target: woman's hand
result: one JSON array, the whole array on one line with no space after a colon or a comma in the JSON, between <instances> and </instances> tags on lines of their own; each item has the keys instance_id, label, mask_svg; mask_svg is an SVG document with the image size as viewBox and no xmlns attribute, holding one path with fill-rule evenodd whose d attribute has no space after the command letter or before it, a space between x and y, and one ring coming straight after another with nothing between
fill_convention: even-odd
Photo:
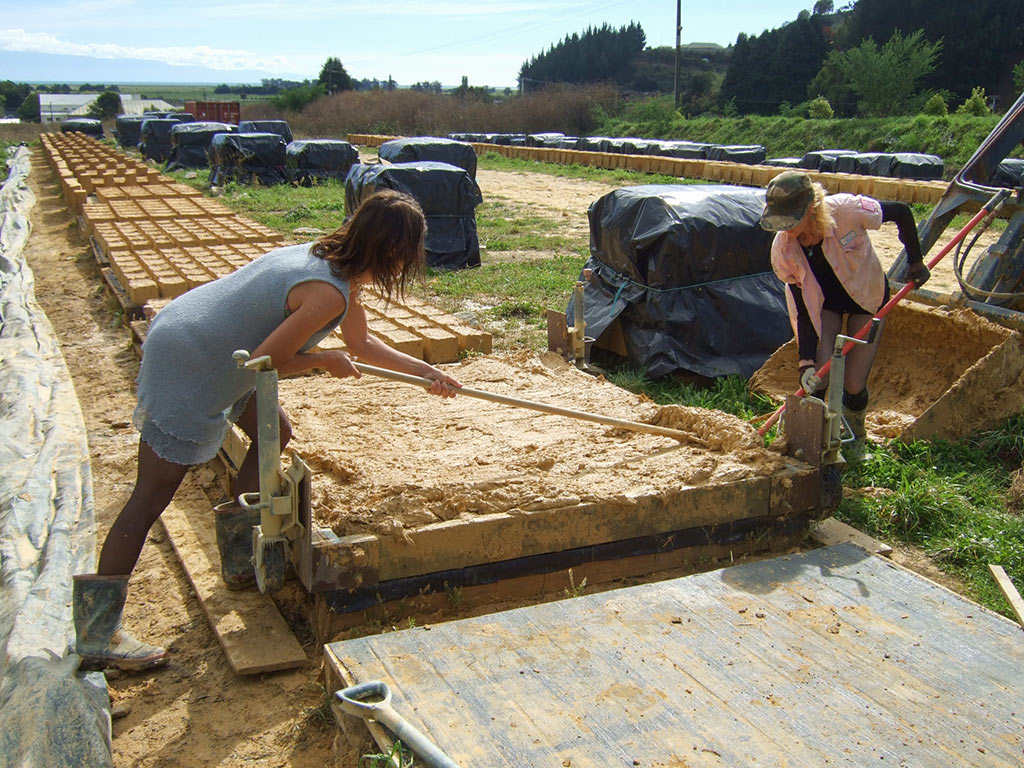
<instances>
[{"instance_id":1,"label":"woman's hand","mask_svg":"<svg viewBox=\"0 0 1024 768\"><path fill-rule=\"evenodd\" d=\"M339 378L345 378L349 377L360 378L361 374L358 369L354 366L351 358L347 352L340 350L328 350L321 353L321 361L325 369L333 376Z\"/></svg>"},{"instance_id":2,"label":"woman's hand","mask_svg":"<svg viewBox=\"0 0 1024 768\"><path fill-rule=\"evenodd\" d=\"M428 391L431 394L448 398L455 397L457 393L456 389L461 388L462 384L452 377L435 368L430 368L430 370L424 373L424 378L432 379L432 383Z\"/></svg>"}]
</instances>

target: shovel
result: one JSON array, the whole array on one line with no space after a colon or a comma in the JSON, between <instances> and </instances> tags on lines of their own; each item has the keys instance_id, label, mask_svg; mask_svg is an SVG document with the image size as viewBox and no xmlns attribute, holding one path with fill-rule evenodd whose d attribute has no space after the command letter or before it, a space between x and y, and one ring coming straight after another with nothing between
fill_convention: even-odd
<instances>
[{"instance_id":1,"label":"shovel","mask_svg":"<svg viewBox=\"0 0 1024 768\"><path fill-rule=\"evenodd\" d=\"M391 691L387 684L381 681L370 681L337 691L335 695L342 710L348 714L378 722L396 736L397 740L407 747L429 768L459 768L458 764L453 761L431 741L396 712L391 705Z\"/></svg>"}]
</instances>

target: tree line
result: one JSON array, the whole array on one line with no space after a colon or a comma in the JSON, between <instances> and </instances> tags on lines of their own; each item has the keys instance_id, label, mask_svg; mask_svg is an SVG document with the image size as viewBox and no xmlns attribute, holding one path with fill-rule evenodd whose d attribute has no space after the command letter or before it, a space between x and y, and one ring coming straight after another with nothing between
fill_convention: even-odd
<instances>
[{"instance_id":1,"label":"tree line","mask_svg":"<svg viewBox=\"0 0 1024 768\"><path fill-rule=\"evenodd\" d=\"M756 36L738 35L718 100L725 112L775 114L814 99L826 101L833 112L841 116L882 116L918 112L927 104L946 104L984 97L985 92L1011 100L1021 91L1014 74L1024 59L1024 0L975 0L971 3L935 2L931 0L859 0L834 13L831 0L819 0L812 12L803 11L795 21Z\"/></svg>"},{"instance_id":2,"label":"tree line","mask_svg":"<svg viewBox=\"0 0 1024 768\"><path fill-rule=\"evenodd\" d=\"M548 83L578 83L615 80L623 71L629 69L646 45L646 36L641 26L634 22L616 29L605 23L598 27L590 27L581 34L573 33L543 52L533 57L521 66L518 76L521 91Z\"/></svg>"}]
</instances>

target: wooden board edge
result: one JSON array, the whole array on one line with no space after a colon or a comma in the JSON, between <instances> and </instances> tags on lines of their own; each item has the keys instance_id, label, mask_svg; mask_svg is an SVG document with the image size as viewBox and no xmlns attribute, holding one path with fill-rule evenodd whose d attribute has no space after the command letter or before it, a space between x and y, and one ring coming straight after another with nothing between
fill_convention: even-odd
<instances>
[{"instance_id":1,"label":"wooden board edge","mask_svg":"<svg viewBox=\"0 0 1024 768\"><path fill-rule=\"evenodd\" d=\"M213 515L204 493L191 478L186 478L178 494L161 516L161 523L231 668L239 675L256 674L304 666L308 661L305 651L293 634L270 596L251 590L232 592L226 601L228 589L221 584L219 589L211 589L209 582L219 583L219 561ZM266 630L259 634L243 632L229 635L222 630L221 620L234 613L248 626L260 626ZM259 662L250 660L259 657Z\"/></svg>"}]
</instances>

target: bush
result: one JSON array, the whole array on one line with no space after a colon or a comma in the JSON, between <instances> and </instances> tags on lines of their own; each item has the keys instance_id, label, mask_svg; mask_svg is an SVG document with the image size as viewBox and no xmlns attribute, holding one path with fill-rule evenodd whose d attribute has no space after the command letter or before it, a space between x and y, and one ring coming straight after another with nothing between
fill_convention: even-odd
<instances>
[{"instance_id":1,"label":"bush","mask_svg":"<svg viewBox=\"0 0 1024 768\"><path fill-rule=\"evenodd\" d=\"M831 119L834 115L834 111L831 105L827 99L819 95L808 104L808 113L810 118L815 119Z\"/></svg>"},{"instance_id":2,"label":"bush","mask_svg":"<svg viewBox=\"0 0 1024 768\"><path fill-rule=\"evenodd\" d=\"M943 116L948 114L948 108L945 100L940 94L936 93L930 97L921 110L922 114L934 116Z\"/></svg>"},{"instance_id":3,"label":"bush","mask_svg":"<svg viewBox=\"0 0 1024 768\"><path fill-rule=\"evenodd\" d=\"M972 89L971 96L967 99L957 109L957 114L964 114L974 116L984 116L990 114L985 94L984 87L976 87Z\"/></svg>"}]
</instances>

